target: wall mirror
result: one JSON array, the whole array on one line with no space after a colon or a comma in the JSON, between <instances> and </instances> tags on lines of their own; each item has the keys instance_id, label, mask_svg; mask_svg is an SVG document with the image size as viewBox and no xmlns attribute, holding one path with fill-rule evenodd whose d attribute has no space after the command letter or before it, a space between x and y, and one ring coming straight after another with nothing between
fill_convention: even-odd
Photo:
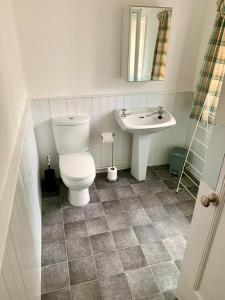
<instances>
[{"instance_id":1,"label":"wall mirror","mask_svg":"<svg viewBox=\"0 0 225 300\"><path fill-rule=\"evenodd\" d=\"M131 6L129 14L129 44L128 67L128 81L137 81L164 80L165 78L168 49L172 9L170 8L148 7L137 7Z\"/></svg>"}]
</instances>

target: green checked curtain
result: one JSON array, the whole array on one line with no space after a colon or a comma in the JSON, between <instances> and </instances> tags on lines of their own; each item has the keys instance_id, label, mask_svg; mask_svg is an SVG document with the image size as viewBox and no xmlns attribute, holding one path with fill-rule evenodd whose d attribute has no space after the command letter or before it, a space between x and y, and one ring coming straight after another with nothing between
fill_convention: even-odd
<instances>
[{"instance_id":1,"label":"green checked curtain","mask_svg":"<svg viewBox=\"0 0 225 300\"><path fill-rule=\"evenodd\" d=\"M213 29L212 35L211 35L201 71L200 74L200 78L196 88L196 94L193 103L192 107L192 111L190 117L194 119L199 119L201 115L200 121L205 124L209 123L213 123L214 119L209 113L215 113L217 108L220 93L223 79L225 72L225 0L217 1L217 14Z\"/></svg>"},{"instance_id":2,"label":"green checked curtain","mask_svg":"<svg viewBox=\"0 0 225 300\"><path fill-rule=\"evenodd\" d=\"M158 14L159 25L154 54L153 65L153 67L151 77L152 80L164 80L165 76L166 65L168 48L168 44L170 28L171 20L172 10L164 10Z\"/></svg>"}]
</instances>

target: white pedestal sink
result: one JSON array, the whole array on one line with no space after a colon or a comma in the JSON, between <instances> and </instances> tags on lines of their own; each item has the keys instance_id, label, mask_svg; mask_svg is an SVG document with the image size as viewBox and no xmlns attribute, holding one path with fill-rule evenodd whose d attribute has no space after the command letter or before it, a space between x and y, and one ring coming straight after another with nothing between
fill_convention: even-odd
<instances>
[{"instance_id":1,"label":"white pedestal sink","mask_svg":"<svg viewBox=\"0 0 225 300\"><path fill-rule=\"evenodd\" d=\"M148 162L149 152L150 150L151 134L158 132L175 125L176 121L172 115L161 107L147 107L145 108L136 108L119 110L115 110L115 117L118 123L123 130L129 132L133 134L132 152L131 173L138 181L145 180Z\"/></svg>"}]
</instances>

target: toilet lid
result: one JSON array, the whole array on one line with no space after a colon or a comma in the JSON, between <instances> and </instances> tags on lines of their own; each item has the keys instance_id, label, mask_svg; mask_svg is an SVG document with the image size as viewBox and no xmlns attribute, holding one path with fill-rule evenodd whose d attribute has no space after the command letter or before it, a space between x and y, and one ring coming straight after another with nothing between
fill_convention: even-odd
<instances>
[{"instance_id":1,"label":"toilet lid","mask_svg":"<svg viewBox=\"0 0 225 300\"><path fill-rule=\"evenodd\" d=\"M90 153L88 152L84 152L86 153L77 153L61 155L60 154L59 163L61 175L68 179L76 181L84 180L90 178L95 172L95 166L94 161Z\"/></svg>"}]
</instances>

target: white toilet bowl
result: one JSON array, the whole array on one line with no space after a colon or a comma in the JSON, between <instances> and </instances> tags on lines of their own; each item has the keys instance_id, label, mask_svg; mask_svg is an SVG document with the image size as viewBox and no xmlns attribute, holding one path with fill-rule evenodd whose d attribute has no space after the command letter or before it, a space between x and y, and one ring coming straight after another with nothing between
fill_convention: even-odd
<instances>
[{"instance_id":1,"label":"white toilet bowl","mask_svg":"<svg viewBox=\"0 0 225 300\"><path fill-rule=\"evenodd\" d=\"M89 186L93 183L96 175L94 160L89 151L86 152L78 153L63 154L59 156L59 165L60 169L61 177L64 183L69 189L69 200L72 205L77 206L81 206L87 204L90 200L89 190Z\"/></svg>"}]
</instances>

